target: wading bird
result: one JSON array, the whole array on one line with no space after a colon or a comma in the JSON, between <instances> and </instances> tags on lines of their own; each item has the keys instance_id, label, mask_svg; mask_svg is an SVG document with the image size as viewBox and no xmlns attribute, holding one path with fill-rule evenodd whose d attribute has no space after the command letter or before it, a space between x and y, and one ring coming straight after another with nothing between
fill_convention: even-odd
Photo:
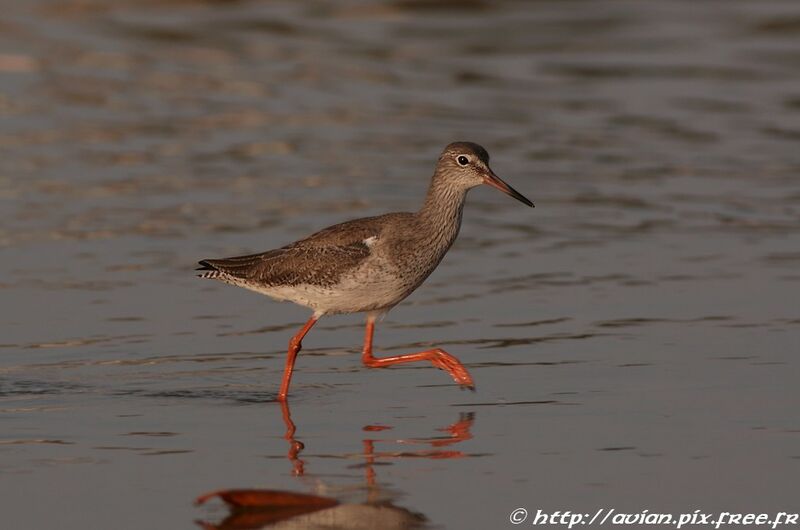
<instances>
[{"instance_id":1,"label":"wading bird","mask_svg":"<svg viewBox=\"0 0 800 530\"><path fill-rule=\"evenodd\" d=\"M323 315L366 312L366 329L362 358L367 367L380 368L403 363L427 361L449 373L457 384L474 390L474 380L460 361L440 348L382 358L373 356L372 343L376 318L388 311L412 293L436 268L455 240L459 231L466 194L469 190L482 184L492 186L531 207L533 203L497 176L489 167L489 155L483 147L471 142L455 142L447 146L439 157L424 203L419 211L388 214L349 221L329 227L281 248L251 255L219 259L206 259L199 262L200 277L214 279L261 293L278 300L287 300L312 309L313 314L299 332L290 339L284 374L278 397L279 401L286 401L296 357L301 348L303 338Z\"/></svg>"}]
</instances>

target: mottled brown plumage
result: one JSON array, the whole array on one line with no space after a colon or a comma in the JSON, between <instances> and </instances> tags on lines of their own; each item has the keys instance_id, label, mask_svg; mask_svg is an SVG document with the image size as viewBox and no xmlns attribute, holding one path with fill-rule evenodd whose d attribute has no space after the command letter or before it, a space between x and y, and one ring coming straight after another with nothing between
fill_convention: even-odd
<instances>
[{"instance_id":1,"label":"mottled brown plumage","mask_svg":"<svg viewBox=\"0 0 800 530\"><path fill-rule=\"evenodd\" d=\"M306 284L328 287L337 283L341 276L356 267L370 256L370 248L364 241L381 233L384 224L396 217L410 214L395 213L349 221L328 227L305 238L280 248L257 254L219 259L207 259L199 262L202 267L197 270L211 270L199 276L224 280L229 276L235 282L253 282L263 286L291 286Z\"/></svg>"},{"instance_id":2,"label":"mottled brown plumage","mask_svg":"<svg viewBox=\"0 0 800 530\"><path fill-rule=\"evenodd\" d=\"M288 300L313 309L314 316L293 341L280 396L285 398L294 360L301 339L319 317L326 314L368 312L369 356L365 345L365 364L376 366L425 359L449 371L459 383L470 386L473 381L457 360L440 350L387 359L371 358L371 329L376 315L389 310L413 292L436 268L457 237L460 228L464 203L468 190L481 184L489 184L528 205L534 205L494 174L488 165L489 156L485 149L475 143L457 142L447 146L440 156L422 208L416 212L393 213L349 221L326 228L306 238L277 249L257 254L220 259L200 260L201 277L215 279L262 293L280 300Z\"/></svg>"}]
</instances>

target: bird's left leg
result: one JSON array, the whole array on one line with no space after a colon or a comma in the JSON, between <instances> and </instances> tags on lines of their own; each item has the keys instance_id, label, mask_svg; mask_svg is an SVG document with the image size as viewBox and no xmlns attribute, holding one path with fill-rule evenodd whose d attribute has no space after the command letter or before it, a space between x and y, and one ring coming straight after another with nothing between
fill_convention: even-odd
<instances>
[{"instance_id":1,"label":"bird's left leg","mask_svg":"<svg viewBox=\"0 0 800 530\"><path fill-rule=\"evenodd\" d=\"M438 368L447 371L456 383L464 387L474 390L474 382L470 374L458 359L440 348L436 348L419 352L382 358L373 357L372 347L375 323L375 316L369 315L367 319L362 359L364 365L374 368L381 368L396 364L424 361L428 361Z\"/></svg>"},{"instance_id":2,"label":"bird's left leg","mask_svg":"<svg viewBox=\"0 0 800 530\"><path fill-rule=\"evenodd\" d=\"M295 360L302 346L302 340L319 318L314 314L306 323L297 334L293 336L289 343L285 368L281 386L277 398L278 401L286 401L294 367Z\"/></svg>"}]
</instances>

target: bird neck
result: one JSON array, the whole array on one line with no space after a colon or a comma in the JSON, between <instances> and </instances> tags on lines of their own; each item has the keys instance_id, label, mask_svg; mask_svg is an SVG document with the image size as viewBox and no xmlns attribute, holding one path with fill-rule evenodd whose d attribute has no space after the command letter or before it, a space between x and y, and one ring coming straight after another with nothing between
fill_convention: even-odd
<instances>
[{"instance_id":1,"label":"bird neck","mask_svg":"<svg viewBox=\"0 0 800 530\"><path fill-rule=\"evenodd\" d=\"M467 190L454 187L436 175L434 175L422 207L416 215L424 227L430 227L448 248L457 235L460 227Z\"/></svg>"}]
</instances>

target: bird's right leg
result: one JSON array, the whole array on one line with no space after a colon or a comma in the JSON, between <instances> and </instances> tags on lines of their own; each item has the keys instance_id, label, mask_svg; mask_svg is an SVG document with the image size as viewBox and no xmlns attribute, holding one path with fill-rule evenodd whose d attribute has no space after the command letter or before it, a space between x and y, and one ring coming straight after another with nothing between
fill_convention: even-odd
<instances>
[{"instance_id":1,"label":"bird's right leg","mask_svg":"<svg viewBox=\"0 0 800 530\"><path fill-rule=\"evenodd\" d=\"M298 333L292 337L289 343L285 368L281 386L277 398L280 401L285 401L287 397L292 375L294 365L296 357L302 346L302 340L308 332L318 320L317 316L312 316Z\"/></svg>"},{"instance_id":2,"label":"bird's right leg","mask_svg":"<svg viewBox=\"0 0 800 530\"><path fill-rule=\"evenodd\" d=\"M371 315L367 319L364 346L362 354L362 361L366 366L376 368L386 367L391 365L422 361L429 361L436 367L448 372L455 382L463 387L474 390L474 382L470 374L458 359L440 348L436 348L419 352L382 358L374 357L372 351L375 317Z\"/></svg>"}]
</instances>

